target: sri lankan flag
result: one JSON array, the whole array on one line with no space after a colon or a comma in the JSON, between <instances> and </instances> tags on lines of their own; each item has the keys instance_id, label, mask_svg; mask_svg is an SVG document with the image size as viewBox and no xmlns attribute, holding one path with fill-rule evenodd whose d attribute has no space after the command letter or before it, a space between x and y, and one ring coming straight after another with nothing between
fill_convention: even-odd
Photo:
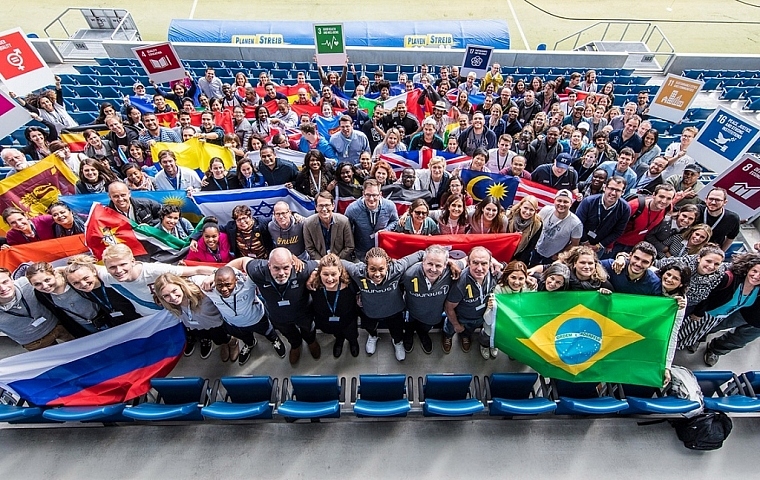
<instances>
[{"instance_id":1,"label":"sri lankan flag","mask_svg":"<svg viewBox=\"0 0 760 480\"><path fill-rule=\"evenodd\" d=\"M673 331L677 304L671 298L619 294L603 295L593 291L583 292L541 292L496 296L497 312L492 343L496 347L545 376L575 382L606 382L625 383L658 387L662 385L669 341Z\"/></svg>"}]
</instances>

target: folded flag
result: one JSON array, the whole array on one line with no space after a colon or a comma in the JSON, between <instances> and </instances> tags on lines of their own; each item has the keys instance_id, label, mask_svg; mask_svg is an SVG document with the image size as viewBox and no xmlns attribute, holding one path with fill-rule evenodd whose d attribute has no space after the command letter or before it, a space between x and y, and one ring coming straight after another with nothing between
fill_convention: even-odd
<instances>
[{"instance_id":1,"label":"folded flag","mask_svg":"<svg viewBox=\"0 0 760 480\"><path fill-rule=\"evenodd\" d=\"M339 125L339 115L335 115L331 118L324 117L320 115L317 116L312 119L317 128L319 135L329 141L332 134L337 132L340 130Z\"/></svg>"},{"instance_id":2,"label":"folded flag","mask_svg":"<svg viewBox=\"0 0 760 480\"><path fill-rule=\"evenodd\" d=\"M395 204L399 216L407 212L411 204L414 200L421 199L429 204L432 200L432 196L430 192L426 190L424 191L408 189L399 184L390 184L381 187L383 197L391 201Z\"/></svg>"},{"instance_id":3,"label":"folded flag","mask_svg":"<svg viewBox=\"0 0 760 480\"><path fill-rule=\"evenodd\" d=\"M662 386L668 348L673 331L677 306L673 299L665 297L645 297L646 308L642 308L643 296L623 294L603 295L595 291L579 292L543 292L496 296L497 310L492 344L509 355L545 376L575 382L615 382L658 387Z\"/></svg>"},{"instance_id":4,"label":"folded flag","mask_svg":"<svg viewBox=\"0 0 760 480\"><path fill-rule=\"evenodd\" d=\"M78 178L64 162L57 155L53 154L1 181L0 182L0 212L9 207L14 207L23 210L30 217L46 214L48 206L57 201L60 197L74 194ZM0 231L7 232L10 228L4 220L0 219Z\"/></svg>"},{"instance_id":5,"label":"folded flag","mask_svg":"<svg viewBox=\"0 0 760 480\"><path fill-rule=\"evenodd\" d=\"M288 203L292 212L305 216L313 214L315 210L314 202L307 197L296 191L282 186L271 186L249 189L232 190L213 192L201 192L193 194L193 200L205 216L216 216L222 225L231 220L231 214L234 207L242 204L250 207L254 216L261 217L271 217L275 203L282 201Z\"/></svg>"},{"instance_id":6,"label":"folded flag","mask_svg":"<svg viewBox=\"0 0 760 480\"><path fill-rule=\"evenodd\" d=\"M299 169L303 167L305 153L300 151L285 148L275 147L275 151L276 157L283 160L287 160L295 164ZM259 151L249 151L247 156L255 166L258 166L260 159L260 155Z\"/></svg>"},{"instance_id":7,"label":"folded flag","mask_svg":"<svg viewBox=\"0 0 760 480\"><path fill-rule=\"evenodd\" d=\"M344 214L347 207L354 201L362 196L362 186L357 184L348 185L342 182L337 182L335 193L335 211L339 213Z\"/></svg>"},{"instance_id":8,"label":"folded flag","mask_svg":"<svg viewBox=\"0 0 760 480\"><path fill-rule=\"evenodd\" d=\"M172 143L156 142L151 147L151 152L152 158L157 159L159 151L166 150L171 150L176 156L178 165L195 170L206 171L208 168L210 160L215 157L221 158L224 163L226 169L230 169L235 165L234 160L234 154L227 148L206 142L201 142L198 138L193 138L183 143Z\"/></svg>"},{"instance_id":9,"label":"folded flag","mask_svg":"<svg viewBox=\"0 0 760 480\"><path fill-rule=\"evenodd\" d=\"M519 183L519 179L513 176L463 169L460 174L465 189L476 203L489 196L496 198L505 209L512 206Z\"/></svg>"},{"instance_id":10,"label":"folded flag","mask_svg":"<svg viewBox=\"0 0 760 480\"><path fill-rule=\"evenodd\" d=\"M170 190L164 191L131 191L131 197L138 199L148 199L153 200L163 205L175 205L181 209L182 216L194 224L198 223L203 217L200 211L195 204L189 199L184 191ZM100 194L84 194L62 197L60 200L67 204L74 212L83 217L85 217L90 211L92 204L96 203L106 205L110 204L110 199L106 193Z\"/></svg>"},{"instance_id":11,"label":"folded flag","mask_svg":"<svg viewBox=\"0 0 760 480\"><path fill-rule=\"evenodd\" d=\"M517 187L513 202L518 202L524 198L525 196L532 195L537 198L539 209L549 205L553 205L557 190L529 180L524 179L520 179L520 183Z\"/></svg>"},{"instance_id":12,"label":"folded flag","mask_svg":"<svg viewBox=\"0 0 760 480\"><path fill-rule=\"evenodd\" d=\"M85 226L85 243L96 258L102 259L103 251L109 246L122 243L129 247L135 256L145 255L148 253L135 235L131 222L128 218L112 209L99 204L93 203Z\"/></svg>"},{"instance_id":13,"label":"folded flag","mask_svg":"<svg viewBox=\"0 0 760 480\"><path fill-rule=\"evenodd\" d=\"M385 250L392 258L397 259L426 248L431 245L441 245L448 249L452 258L464 258L474 246L482 246L488 249L496 260L503 262L510 261L519 243L521 237L519 233L481 235L479 234L427 236L406 234L384 231L377 233L377 245Z\"/></svg>"},{"instance_id":14,"label":"folded flag","mask_svg":"<svg viewBox=\"0 0 760 480\"><path fill-rule=\"evenodd\" d=\"M475 94L468 94L468 101L471 105L476 106L483 104L485 100L485 93L477 93ZM448 100L454 105L457 103L458 97L460 90L456 88L452 88L454 89L449 90L446 95Z\"/></svg>"},{"instance_id":15,"label":"folded flag","mask_svg":"<svg viewBox=\"0 0 760 480\"><path fill-rule=\"evenodd\" d=\"M62 130L60 134L60 139L69 146L69 150L73 153L82 153L87 145L83 132L85 128L81 127L74 127L83 130L79 131L68 129ZM110 130L104 129L102 130L96 129L97 133L102 137L108 134Z\"/></svg>"},{"instance_id":16,"label":"folded flag","mask_svg":"<svg viewBox=\"0 0 760 480\"><path fill-rule=\"evenodd\" d=\"M463 154L458 154L427 148L419 150L389 153L381 154L379 158L389 163L398 177L403 169L407 168L422 169L428 168L430 160L436 156L443 157L446 161L446 171L452 171L459 167L462 168L471 161L471 157Z\"/></svg>"},{"instance_id":17,"label":"folded flag","mask_svg":"<svg viewBox=\"0 0 760 480\"><path fill-rule=\"evenodd\" d=\"M16 245L9 249L0 250L0 266L4 267L12 272L22 264L28 262L47 262L59 267L67 257L90 252L84 242L84 235L80 234L71 236L25 244Z\"/></svg>"},{"instance_id":18,"label":"folded flag","mask_svg":"<svg viewBox=\"0 0 760 480\"><path fill-rule=\"evenodd\" d=\"M184 326L166 310L155 314L82 338L42 349L8 357L0 361L0 385L8 388L33 405L46 406L93 406L125 402L150 391L150 380L155 377L165 377L171 372L181 357L185 342Z\"/></svg>"},{"instance_id":19,"label":"folded flag","mask_svg":"<svg viewBox=\"0 0 760 480\"><path fill-rule=\"evenodd\" d=\"M130 95L128 98L130 104L138 109L142 113L155 113L155 107L152 101L147 97Z\"/></svg>"}]
</instances>

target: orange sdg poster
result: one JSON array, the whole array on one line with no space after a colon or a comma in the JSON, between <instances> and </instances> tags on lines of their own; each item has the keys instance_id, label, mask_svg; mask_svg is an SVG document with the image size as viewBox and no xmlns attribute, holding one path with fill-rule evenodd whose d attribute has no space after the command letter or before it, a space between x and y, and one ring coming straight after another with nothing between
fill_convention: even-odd
<instances>
[{"instance_id":1,"label":"orange sdg poster","mask_svg":"<svg viewBox=\"0 0 760 480\"><path fill-rule=\"evenodd\" d=\"M682 120L691 104L704 84L703 82L675 75L669 74L658 91L650 106L649 111L649 116L660 118L671 122L676 123Z\"/></svg>"}]
</instances>

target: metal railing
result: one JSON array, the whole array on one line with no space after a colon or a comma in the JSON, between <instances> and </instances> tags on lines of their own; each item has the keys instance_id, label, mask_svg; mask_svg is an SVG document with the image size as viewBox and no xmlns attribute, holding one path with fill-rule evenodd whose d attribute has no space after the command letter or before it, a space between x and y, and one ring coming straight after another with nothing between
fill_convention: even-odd
<instances>
[{"instance_id":1,"label":"metal railing","mask_svg":"<svg viewBox=\"0 0 760 480\"><path fill-rule=\"evenodd\" d=\"M606 21L608 22L597 22L557 41L554 46L554 50L575 50L580 46L587 45L593 42L609 41L620 42L641 42L645 44L658 62L662 71L666 71L675 56L675 49L663 32L656 24L649 22Z\"/></svg>"}]
</instances>

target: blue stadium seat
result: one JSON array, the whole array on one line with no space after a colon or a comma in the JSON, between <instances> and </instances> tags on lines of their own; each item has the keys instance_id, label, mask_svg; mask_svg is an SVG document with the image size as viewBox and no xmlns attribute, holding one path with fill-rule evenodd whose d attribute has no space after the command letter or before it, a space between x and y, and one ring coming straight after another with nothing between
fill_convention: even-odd
<instances>
[{"instance_id":1,"label":"blue stadium seat","mask_svg":"<svg viewBox=\"0 0 760 480\"><path fill-rule=\"evenodd\" d=\"M319 91L321 86L321 81L317 78L310 78L310 79L306 81L313 86L312 87L316 90Z\"/></svg>"},{"instance_id":2,"label":"blue stadium seat","mask_svg":"<svg viewBox=\"0 0 760 480\"><path fill-rule=\"evenodd\" d=\"M111 58L110 60L109 58L111 66L112 65L119 66L133 66L137 63L134 63L133 60L136 62L136 59L128 58ZM101 64L108 65L104 63L103 63ZM96 61L98 60L97 58Z\"/></svg>"},{"instance_id":3,"label":"blue stadium seat","mask_svg":"<svg viewBox=\"0 0 760 480\"><path fill-rule=\"evenodd\" d=\"M119 97L120 95L119 91L112 86L102 85L93 87L93 89L99 98L112 98Z\"/></svg>"},{"instance_id":4,"label":"blue stadium seat","mask_svg":"<svg viewBox=\"0 0 760 480\"><path fill-rule=\"evenodd\" d=\"M628 404L628 408L620 412L622 414L630 414L634 415L641 414L675 415L690 412L699 408L700 406L699 402L684 399L674 396L664 396L660 388L649 387L636 385L618 385L619 398L626 400Z\"/></svg>"},{"instance_id":5,"label":"blue stadium seat","mask_svg":"<svg viewBox=\"0 0 760 480\"><path fill-rule=\"evenodd\" d=\"M629 79L629 83L632 85L645 85L651 80L651 76L630 76Z\"/></svg>"},{"instance_id":6,"label":"blue stadium seat","mask_svg":"<svg viewBox=\"0 0 760 480\"><path fill-rule=\"evenodd\" d=\"M704 397L705 408L709 410L733 413L760 412L760 399L754 396L754 388L751 396L746 395L744 387L737 376L729 371L714 371L695 371L694 373L698 381ZM752 371L742 377L748 381L744 385L751 385L756 377Z\"/></svg>"},{"instance_id":7,"label":"blue stadium seat","mask_svg":"<svg viewBox=\"0 0 760 480\"><path fill-rule=\"evenodd\" d=\"M80 74L91 75L95 74L96 73L91 65L75 65L74 67Z\"/></svg>"},{"instance_id":8,"label":"blue stadium seat","mask_svg":"<svg viewBox=\"0 0 760 480\"><path fill-rule=\"evenodd\" d=\"M748 151L750 153L756 154L760 154L760 141L758 141L750 147Z\"/></svg>"},{"instance_id":9,"label":"blue stadium seat","mask_svg":"<svg viewBox=\"0 0 760 480\"><path fill-rule=\"evenodd\" d=\"M390 64L383 64L382 67L382 71L386 73L393 72L398 72L399 68L398 64L394 63Z\"/></svg>"},{"instance_id":10,"label":"blue stadium seat","mask_svg":"<svg viewBox=\"0 0 760 480\"><path fill-rule=\"evenodd\" d=\"M689 121L687 120L671 126L668 130L668 135L681 135L683 129L689 126L692 126L698 129L700 129L704 123L704 120L696 121Z\"/></svg>"},{"instance_id":11,"label":"blue stadium seat","mask_svg":"<svg viewBox=\"0 0 760 480\"><path fill-rule=\"evenodd\" d=\"M405 417L411 409L410 399L413 398L413 382L410 376L408 380L408 392L407 388L407 380L404 374L377 374L375 375L360 375L358 387L354 377L351 383L351 401L354 413L359 417Z\"/></svg>"},{"instance_id":12,"label":"blue stadium seat","mask_svg":"<svg viewBox=\"0 0 760 480\"><path fill-rule=\"evenodd\" d=\"M282 416L288 421L294 421L298 419L309 419L313 421L325 418L340 418L340 404L345 401L345 377L341 377L340 384L336 375L315 375L311 376L294 376L289 379L292 386L292 392L288 391L288 379L283 380L283 390L281 403L277 411L278 415Z\"/></svg>"},{"instance_id":13,"label":"blue stadium seat","mask_svg":"<svg viewBox=\"0 0 760 480\"><path fill-rule=\"evenodd\" d=\"M700 120L705 120L714 112L714 108L690 108L687 112L687 116L691 121Z\"/></svg>"},{"instance_id":14,"label":"blue stadium seat","mask_svg":"<svg viewBox=\"0 0 760 480\"><path fill-rule=\"evenodd\" d=\"M643 91L644 92L653 92L655 89L655 87L647 85L637 85L633 84L628 86L629 90L628 94L635 95L639 95L637 94Z\"/></svg>"},{"instance_id":15,"label":"blue stadium seat","mask_svg":"<svg viewBox=\"0 0 760 480\"><path fill-rule=\"evenodd\" d=\"M7 136L0 139L0 146L5 147L10 147L15 145L15 143L14 138L10 135Z\"/></svg>"},{"instance_id":16,"label":"blue stadium seat","mask_svg":"<svg viewBox=\"0 0 760 480\"><path fill-rule=\"evenodd\" d=\"M224 62L225 61L217 60L203 60L203 62L206 66L208 68L221 69L226 68Z\"/></svg>"},{"instance_id":17,"label":"blue stadium seat","mask_svg":"<svg viewBox=\"0 0 760 480\"><path fill-rule=\"evenodd\" d=\"M254 60L241 60L240 62L241 68L245 69L249 69L258 68L258 64L259 63Z\"/></svg>"},{"instance_id":18,"label":"blue stadium seat","mask_svg":"<svg viewBox=\"0 0 760 480\"><path fill-rule=\"evenodd\" d=\"M734 87L742 85L745 81L745 79L739 78L724 78L721 86L724 88L729 87Z\"/></svg>"},{"instance_id":19,"label":"blue stadium seat","mask_svg":"<svg viewBox=\"0 0 760 480\"><path fill-rule=\"evenodd\" d=\"M508 417L526 415L537 415L553 412L556 408L556 402L546 397L546 391L545 386L537 373L529 373L496 373L484 378L484 401L488 406L490 416Z\"/></svg>"},{"instance_id":20,"label":"blue stadium seat","mask_svg":"<svg viewBox=\"0 0 760 480\"><path fill-rule=\"evenodd\" d=\"M58 74L58 75L61 79L62 86L63 85L74 85L79 83L78 80L78 76L74 74Z\"/></svg>"},{"instance_id":21,"label":"blue stadium seat","mask_svg":"<svg viewBox=\"0 0 760 480\"><path fill-rule=\"evenodd\" d=\"M77 96L72 86L77 84L70 84L62 83L61 88L64 98L68 98L77 97Z\"/></svg>"},{"instance_id":22,"label":"blue stadium seat","mask_svg":"<svg viewBox=\"0 0 760 480\"><path fill-rule=\"evenodd\" d=\"M390 82L397 82L399 77L399 73L397 72L383 72L384 74L384 79Z\"/></svg>"},{"instance_id":23,"label":"blue stadium seat","mask_svg":"<svg viewBox=\"0 0 760 480\"><path fill-rule=\"evenodd\" d=\"M132 76L136 74L142 74L142 69L138 72L131 66L115 66L111 67L116 75L121 76Z\"/></svg>"},{"instance_id":24,"label":"blue stadium seat","mask_svg":"<svg viewBox=\"0 0 760 480\"><path fill-rule=\"evenodd\" d=\"M652 118L649 120L653 128L657 130L659 134L663 134L667 132L673 125L672 123L664 120L654 119L656 118Z\"/></svg>"},{"instance_id":25,"label":"blue stadium seat","mask_svg":"<svg viewBox=\"0 0 760 480\"><path fill-rule=\"evenodd\" d=\"M616 95L621 95L628 94L630 89L630 85L621 85L615 84L613 87L613 93Z\"/></svg>"},{"instance_id":26,"label":"blue stadium seat","mask_svg":"<svg viewBox=\"0 0 760 480\"><path fill-rule=\"evenodd\" d=\"M633 75L635 70L633 69L627 68L629 69L624 68L620 68L615 71L617 71L617 75L622 76L629 76Z\"/></svg>"},{"instance_id":27,"label":"blue stadium seat","mask_svg":"<svg viewBox=\"0 0 760 480\"><path fill-rule=\"evenodd\" d=\"M367 63L363 65L362 71L366 73L373 73L376 71L381 70L381 65L377 63Z\"/></svg>"},{"instance_id":28,"label":"blue stadium seat","mask_svg":"<svg viewBox=\"0 0 760 480\"><path fill-rule=\"evenodd\" d=\"M294 64L293 62L285 61L278 61L277 64L277 69L292 70L294 69Z\"/></svg>"},{"instance_id":29,"label":"blue stadium seat","mask_svg":"<svg viewBox=\"0 0 760 480\"><path fill-rule=\"evenodd\" d=\"M188 68L193 69L204 69L205 71L206 65L205 61L199 60L185 60L184 62L187 66Z\"/></svg>"},{"instance_id":30,"label":"blue stadium seat","mask_svg":"<svg viewBox=\"0 0 760 480\"><path fill-rule=\"evenodd\" d=\"M147 402L125 408L122 412L124 416L135 420L150 421L160 421L175 420L179 421L196 420L202 420L201 409L206 404L208 391L208 380L198 377L175 377L171 378L155 378L151 380L151 386L155 394L155 402Z\"/></svg>"},{"instance_id":31,"label":"blue stadium seat","mask_svg":"<svg viewBox=\"0 0 760 480\"><path fill-rule=\"evenodd\" d=\"M742 110L751 111L760 111L760 97L748 97L747 101L743 107L742 106Z\"/></svg>"},{"instance_id":32,"label":"blue stadium seat","mask_svg":"<svg viewBox=\"0 0 760 480\"><path fill-rule=\"evenodd\" d=\"M26 145L27 141L24 134L26 127L24 126L12 132L10 135L16 142L22 145Z\"/></svg>"},{"instance_id":33,"label":"blue stadium seat","mask_svg":"<svg viewBox=\"0 0 760 480\"><path fill-rule=\"evenodd\" d=\"M299 71L306 71L310 70L310 63L308 62L293 62L293 69Z\"/></svg>"},{"instance_id":34,"label":"blue stadium seat","mask_svg":"<svg viewBox=\"0 0 760 480\"><path fill-rule=\"evenodd\" d=\"M70 98L65 101L72 105L74 109L72 113L75 112L88 112L97 111L98 107L92 98Z\"/></svg>"},{"instance_id":35,"label":"blue stadium seat","mask_svg":"<svg viewBox=\"0 0 760 480\"><path fill-rule=\"evenodd\" d=\"M209 405L200 409L203 417L221 420L266 419L272 419L273 409L277 400L277 381L267 376L253 376L249 377L224 377L217 381Z\"/></svg>"},{"instance_id":36,"label":"blue stadium seat","mask_svg":"<svg viewBox=\"0 0 760 480\"><path fill-rule=\"evenodd\" d=\"M75 85L71 87L75 94L79 98L92 98L97 97L97 95L92 87L83 85Z\"/></svg>"},{"instance_id":37,"label":"blue stadium seat","mask_svg":"<svg viewBox=\"0 0 760 480\"><path fill-rule=\"evenodd\" d=\"M742 79L742 84L740 84L744 87L755 87L760 86L760 78L753 78L749 79Z\"/></svg>"},{"instance_id":38,"label":"blue stadium seat","mask_svg":"<svg viewBox=\"0 0 760 480\"><path fill-rule=\"evenodd\" d=\"M749 89L747 87L741 86L730 87L724 86L721 94L719 97L720 100L740 100Z\"/></svg>"},{"instance_id":39,"label":"blue stadium seat","mask_svg":"<svg viewBox=\"0 0 760 480\"><path fill-rule=\"evenodd\" d=\"M95 62L99 65L108 66L114 65L113 59L109 57L103 57L99 58L94 58Z\"/></svg>"},{"instance_id":40,"label":"blue stadium seat","mask_svg":"<svg viewBox=\"0 0 760 480\"><path fill-rule=\"evenodd\" d=\"M99 66L92 66L93 73L97 75L113 75L116 73L115 72L111 66L103 66L97 65ZM85 72L81 72L79 73L83 73Z\"/></svg>"},{"instance_id":41,"label":"blue stadium seat","mask_svg":"<svg viewBox=\"0 0 760 480\"><path fill-rule=\"evenodd\" d=\"M660 148L664 153L665 150L671 143L680 141L680 134L678 135L660 135L657 143Z\"/></svg>"},{"instance_id":42,"label":"blue stadium seat","mask_svg":"<svg viewBox=\"0 0 760 480\"><path fill-rule=\"evenodd\" d=\"M699 79L702 75L703 70L699 69L689 69L691 70L687 70L683 71L682 76L695 80Z\"/></svg>"},{"instance_id":43,"label":"blue stadium seat","mask_svg":"<svg viewBox=\"0 0 760 480\"><path fill-rule=\"evenodd\" d=\"M290 78L290 74L289 70L283 69L273 69L269 71L271 78L278 80L283 80L288 79ZM277 82L280 83L282 82Z\"/></svg>"},{"instance_id":44,"label":"blue stadium seat","mask_svg":"<svg viewBox=\"0 0 760 480\"><path fill-rule=\"evenodd\" d=\"M418 381L419 400L423 405L423 416L445 416L450 417L469 416L483 411L485 407L479 397L479 380L468 374L428 374L425 378L419 377ZM473 383L474 387L469 386Z\"/></svg>"},{"instance_id":45,"label":"blue stadium seat","mask_svg":"<svg viewBox=\"0 0 760 480\"><path fill-rule=\"evenodd\" d=\"M276 68L276 62L272 61L259 61L258 64L258 68L266 70L271 70Z\"/></svg>"},{"instance_id":46,"label":"blue stadium seat","mask_svg":"<svg viewBox=\"0 0 760 480\"><path fill-rule=\"evenodd\" d=\"M552 68L550 67L536 67L534 70L534 74L538 76L544 76L551 75L552 73Z\"/></svg>"},{"instance_id":47,"label":"blue stadium seat","mask_svg":"<svg viewBox=\"0 0 760 480\"><path fill-rule=\"evenodd\" d=\"M97 406L61 407L48 409L42 412L42 416L49 420L64 422L118 422L131 421L131 419L124 417L122 414L126 404L120 403L111 405Z\"/></svg>"},{"instance_id":48,"label":"blue stadium seat","mask_svg":"<svg viewBox=\"0 0 760 480\"><path fill-rule=\"evenodd\" d=\"M557 408L555 413L559 415L607 415L617 413L628 408L628 403L624 400L617 399L607 394L601 395L598 390L599 383L576 383L556 379L552 379L553 392L558 400Z\"/></svg>"},{"instance_id":49,"label":"blue stadium seat","mask_svg":"<svg viewBox=\"0 0 760 480\"><path fill-rule=\"evenodd\" d=\"M417 70L415 65L407 64L401 64L403 65L399 65L399 72L402 73L413 73Z\"/></svg>"},{"instance_id":50,"label":"blue stadium seat","mask_svg":"<svg viewBox=\"0 0 760 480\"><path fill-rule=\"evenodd\" d=\"M706 77L702 79L704 80L703 91L714 91L719 89L723 83L724 79L717 77Z\"/></svg>"}]
</instances>

